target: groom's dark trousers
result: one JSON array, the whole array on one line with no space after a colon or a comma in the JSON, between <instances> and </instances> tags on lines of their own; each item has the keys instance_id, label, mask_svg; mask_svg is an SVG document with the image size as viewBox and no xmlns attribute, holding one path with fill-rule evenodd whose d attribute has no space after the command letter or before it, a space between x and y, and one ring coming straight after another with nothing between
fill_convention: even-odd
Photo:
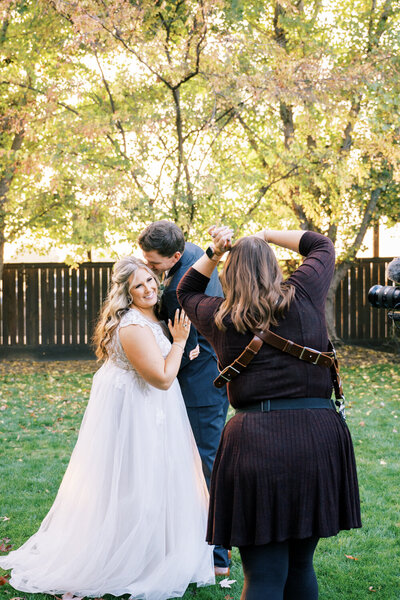
<instances>
[{"instance_id":1,"label":"groom's dark trousers","mask_svg":"<svg viewBox=\"0 0 400 600\"><path fill-rule=\"evenodd\" d=\"M211 346L192 325L183 356L178 378L181 388L191 426L202 461L204 475L209 488L211 472L222 431L225 423L228 406L228 401L225 389L218 389L213 386L213 380L218 376L217 359ZM173 319L176 309L180 307L177 299L176 290L179 282L188 269L192 266L203 253L202 249L191 243L186 243L184 252L181 258L172 268L167 275L161 303L161 318L167 322L168 318ZM206 295L223 297L221 285L215 269L206 290ZM229 565L227 550L217 546L214 551L214 562L216 566L225 567ZM189 358L189 352L195 348L198 343L200 347L200 355L192 361Z\"/></svg>"}]
</instances>

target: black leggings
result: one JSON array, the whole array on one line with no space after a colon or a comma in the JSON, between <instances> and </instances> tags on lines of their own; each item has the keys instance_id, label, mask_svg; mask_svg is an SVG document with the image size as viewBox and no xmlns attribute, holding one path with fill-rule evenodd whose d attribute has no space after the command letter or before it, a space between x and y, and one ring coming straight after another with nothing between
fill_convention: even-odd
<instances>
[{"instance_id":1,"label":"black leggings","mask_svg":"<svg viewBox=\"0 0 400 600\"><path fill-rule=\"evenodd\" d=\"M245 546L239 547L245 577L241 600L318 600L318 585L313 566L313 555L319 539L315 537L303 539L278 542L257 546Z\"/></svg>"}]
</instances>

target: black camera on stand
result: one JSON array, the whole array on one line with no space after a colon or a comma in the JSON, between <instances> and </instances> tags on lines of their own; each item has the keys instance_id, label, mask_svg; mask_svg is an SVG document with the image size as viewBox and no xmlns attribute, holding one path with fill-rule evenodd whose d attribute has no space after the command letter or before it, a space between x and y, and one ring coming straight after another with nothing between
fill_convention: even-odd
<instances>
[{"instance_id":1,"label":"black camera on stand","mask_svg":"<svg viewBox=\"0 0 400 600\"><path fill-rule=\"evenodd\" d=\"M375 285L368 291L368 299L372 306L380 308L390 309L388 316L393 322L396 328L400 329L400 287L392 286ZM387 276L394 282L400 284L400 257L399 257L392 260L389 264L387 270Z\"/></svg>"}]
</instances>

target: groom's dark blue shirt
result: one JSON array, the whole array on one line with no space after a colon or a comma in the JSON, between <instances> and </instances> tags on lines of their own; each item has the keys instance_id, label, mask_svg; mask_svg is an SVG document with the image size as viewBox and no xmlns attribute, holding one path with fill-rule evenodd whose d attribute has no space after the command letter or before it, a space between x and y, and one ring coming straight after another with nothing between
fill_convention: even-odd
<instances>
[{"instance_id":1,"label":"groom's dark blue shirt","mask_svg":"<svg viewBox=\"0 0 400 600\"><path fill-rule=\"evenodd\" d=\"M216 355L208 342L192 325L188 339L186 344L178 377L185 403L187 407L205 406L220 404L225 397L225 392L213 387L212 382L218 374ZM204 253L202 249L193 243L187 242L182 256L178 262L171 268L165 281L165 287L162 297L160 316L163 320L173 319L177 308L180 308L176 293L177 286L185 273ZM211 277L205 293L211 296L223 296L222 289L216 268ZM200 355L193 360L189 360L189 352L195 348L199 344L200 348Z\"/></svg>"}]
</instances>

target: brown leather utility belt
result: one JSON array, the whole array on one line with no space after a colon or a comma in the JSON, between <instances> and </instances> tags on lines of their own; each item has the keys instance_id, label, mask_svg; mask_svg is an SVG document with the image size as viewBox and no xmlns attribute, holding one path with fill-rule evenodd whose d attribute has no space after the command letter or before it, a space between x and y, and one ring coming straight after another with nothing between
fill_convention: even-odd
<instances>
[{"instance_id":1,"label":"brown leather utility belt","mask_svg":"<svg viewBox=\"0 0 400 600\"><path fill-rule=\"evenodd\" d=\"M344 419L344 397L335 349L329 340L330 351L322 352L306 346L302 346L292 341L282 337L268 330L256 330L252 339L241 354L229 365L222 370L214 381L214 386L220 388L230 382L244 370L253 359L260 349L264 342L299 359L315 365L330 368L336 399L336 404Z\"/></svg>"}]
</instances>

